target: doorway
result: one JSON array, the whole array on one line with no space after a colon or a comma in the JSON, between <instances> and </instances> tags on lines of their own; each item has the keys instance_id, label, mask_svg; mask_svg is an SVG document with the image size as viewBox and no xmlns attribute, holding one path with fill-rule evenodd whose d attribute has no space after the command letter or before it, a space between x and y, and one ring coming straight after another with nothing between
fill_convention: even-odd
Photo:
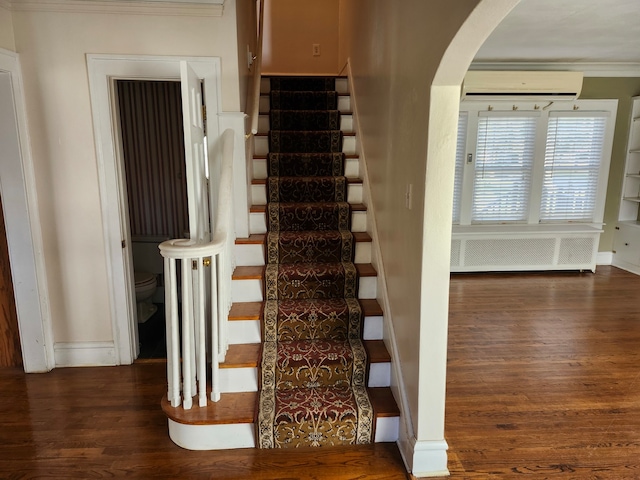
<instances>
[{"instance_id":1,"label":"doorway","mask_svg":"<svg viewBox=\"0 0 640 480\"><path fill-rule=\"evenodd\" d=\"M164 317L163 260L159 252L158 245L165 240L189 237L188 207L181 86L179 81L131 80L116 80L114 87L117 100L117 122L120 132L119 139L127 197L128 225L135 285L136 305L134 312L137 320L139 352L139 359L166 358L166 346Z\"/></svg>"},{"instance_id":2,"label":"doorway","mask_svg":"<svg viewBox=\"0 0 640 480\"><path fill-rule=\"evenodd\" d=\"M0 367L22 367L22 356L15 299L10 264L8 245L6 233L2 203L2 199L0 196Z\"/></svg>"},{"instance_id":3,"label":"doorway","mask_svg":"<svg viewBox=\"0 0 640 480\"><path fill-rule=\"evenodd\" d=\"M101 193L101 202L104 221L105 255L108 263L110 308L116 364L132 364L139 352L134 285L134 270L132 264L132 255L125 174L121 159L116 112L115 83L118 79L130 79L162 81L181 81L183 98L189 78L202 82L206 97L193 105L205 104L209 113L206 122L208 137L213 140L219 136L220 61L218 57L124 56L89 54L87 59L98 163L98 175ZM195 182L189 182L190 175L200 174L195 161L190 156L194 148L185 150L189 212L189 218L195 218L199 211L198 192L192 193L190 189ZM183 102L183 119L191 119L196 113L190 106L192 102ZM191 227L188 232L193 235ZM191 75L184 73L186 69Z\"/></svg>"}]
</instances>

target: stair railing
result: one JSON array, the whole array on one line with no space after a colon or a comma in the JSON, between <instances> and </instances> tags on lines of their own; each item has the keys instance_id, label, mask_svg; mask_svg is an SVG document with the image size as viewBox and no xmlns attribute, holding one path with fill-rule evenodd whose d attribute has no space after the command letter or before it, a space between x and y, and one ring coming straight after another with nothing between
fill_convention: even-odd
<instances>
[{"instance_id":1,"label":"stair railing","mask_svg":"<svg viewBox=\"0 0 640 480\"><path fill-rule=\"evenodd\" d=\"M194 395L198 395L198 404L201 408L207 405L207 360L211 360L211 401L217 402L220 398L219 363L223 361L228 347L227 323L231 302L231 282L233 234L233 177L234 131L228 128L218 139L214 153L209 159L210 172L209 189L209 210L214 228L211 241L204 243L186 239L176 239L163 242L159 248L164 260L167 354L168 401L174 408L182 404L184 409L191 409Z\"/></svg>"},{"instance_id":2,"label":"stair railing","mask_svg":"<svg viewBox=\"0 0 640 480\"><path fill-rule=\"evenodd\" d=\"M259 108L260 101L261 79L262 50L263 36L264 12L264 0L260 0L258 8L258 28L256 50L256 54L253 63L253 76L250 94L251 98L249 115L250 125L250 131L252 135L256 135L258 132Z\"/></svg>"}]
</instances>

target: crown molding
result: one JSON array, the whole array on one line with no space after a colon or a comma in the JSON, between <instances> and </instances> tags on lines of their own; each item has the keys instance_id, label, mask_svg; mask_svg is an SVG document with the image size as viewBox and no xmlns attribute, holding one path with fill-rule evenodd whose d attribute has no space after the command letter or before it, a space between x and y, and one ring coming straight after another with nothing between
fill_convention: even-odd
<instances>
[{"instance_id":1,"label":"crown molding","mask_svg":"<svg viewBox=\"0 0 640 480\"><path fill-rule=\"evenodd\" d=\"M511 71L515 70L530 71L576 71L583 72L585 77L640 77L640 63L624 62L617 63L613 62L609 63L605 62L590 63L586 62L550 62L546 63L540 62L472 62L469 69L472 70L506 70Z\"/></svg>"},{"instance_id":2,"label":"crown molding","mask_svg":"<svg viewBox=\"0 0 640 480\"><path fill-rule=\"evenodd\" d=\"M6 0L0 0L0 2L9 3L13 12L41 12L74 13L119 14L134 15L198 16L205 17L222 17L224 8L224 0L14 0L10 2Z\"/></svg>"}]
</instances>

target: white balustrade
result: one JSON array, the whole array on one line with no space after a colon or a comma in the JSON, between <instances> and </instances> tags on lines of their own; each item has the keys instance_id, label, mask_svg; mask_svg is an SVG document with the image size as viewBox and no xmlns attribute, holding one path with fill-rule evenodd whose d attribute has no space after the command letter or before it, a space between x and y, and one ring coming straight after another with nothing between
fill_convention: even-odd
<instances>
[{"instance_id":1,"label":"white balustrade","mask_svg":"<svg viewBox=\"0 0 640 480\"><path fill-rule=\"evenodd\" d=\"M160 244L160 251L164 259L166 312L168 400L174 408L182 404L184 409L190 409L196 394L199 407L207 406L207 389L211 390L210 400L214 402L220 400L219 363L223 361L228 347L227 330L228 315L231 305L231 284L232 248L235 237L233 229L233 158L234 132L229 128L219 138L213 155L209 159L211 172L220 173L211 177L209 183L209 210L214 227L211 242L182 239L169 240ZM211 386L207 385L207 360L211 361Z\"/></svg>"}]
</instances>

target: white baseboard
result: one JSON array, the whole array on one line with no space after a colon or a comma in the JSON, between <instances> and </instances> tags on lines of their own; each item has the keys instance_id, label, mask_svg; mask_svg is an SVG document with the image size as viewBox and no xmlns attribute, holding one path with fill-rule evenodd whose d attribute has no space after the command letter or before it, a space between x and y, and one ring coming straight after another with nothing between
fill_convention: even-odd
<instances>
[{"instance_id":1,"label":"white baseboard","mask_svg":"<svg viewBox=\"0 0 640 480\"><path fill-rule=\"evenodd\" d=\"M610 252L598 252L596 258L596 265L611 265L613 260L613 252L609 251Z\"/></svg>"},{"instance_id":2,"label":"white baseboard","mask_svg":"<svg viewBox=\"0 0 640 480\"><path fill-rule=\"evenodd\" d=\"M443 440L437 441L418 441L412 439L409 441L399 441L398 445L405 464L412 475L419 478L424 477L448 476L449 472L447 466L447 452L448 446L447 442Z\"/></svg>"},{"instance_id":3,"label":"white baseboard","mask_svg":"<svg viewBox=\"0 0 640 480\"><path fill-rule=\"evenodd\" d=\"M116 358L115 346L113 342L73 342L67 343L59 342L54 344L55 367L62 367L95 366L112 366L117 365Z\"/></svg>"}]
</instances>

